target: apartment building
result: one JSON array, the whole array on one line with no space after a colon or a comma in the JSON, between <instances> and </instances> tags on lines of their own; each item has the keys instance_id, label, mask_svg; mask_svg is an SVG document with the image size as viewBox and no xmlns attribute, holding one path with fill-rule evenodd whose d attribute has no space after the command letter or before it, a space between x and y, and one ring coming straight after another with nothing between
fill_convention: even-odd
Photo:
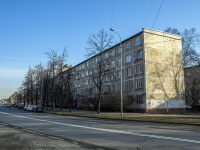
<instances>
[{"instance_id":1,"label":"apartment building","mask_svg":"<svg viewBox=\"0 0 200 150\"><path fill-rule=\"evenodd\" d=\"M73 73L73 82L76 89L76 98L79 107L83 106L94 107L95 103L95 97L97 97L98 89L93 80L97 80L97 75L95 78L94 74L98 75L98 65L100 60L104 59L104 73L103 75L104 79L102 83L103 87L102 98L103 96L102 104L103 106L120 107L121 75L121 68L122 70L122 88L124 104L127 102L127 98L132 100L130 105L123 106L128 108L130 111L141 112L185 112L184 87L184 74L182 60L182 45L180 36L144 28L143 27L142 31L121 42L122 48L119 43L101 53L86 60L71 68ZM122 68L121 65L121 52L122 54Z\"/></svg>"},{"instance_id":2,"label":"apartment building","mask_svg":"<svg viewBox=\"0 0 200 150\"><path fill-rule=\"evenodd\" d=\"M197 66L188 67L184 69L185 83L185 97L187 105L189 105L193 107L194 110L196 108L200 110L200 65L195 65Z\"/></svg>"}]
</instances>

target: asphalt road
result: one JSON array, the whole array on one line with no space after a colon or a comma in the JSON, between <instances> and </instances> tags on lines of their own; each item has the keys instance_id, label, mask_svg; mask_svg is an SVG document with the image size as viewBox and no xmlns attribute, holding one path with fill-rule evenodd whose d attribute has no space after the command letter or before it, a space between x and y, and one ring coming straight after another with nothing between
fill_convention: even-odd
<instances>
[{"instance_id":1,"label":"asphalt road","mask_svg":"<svg viewBox=\"0 0 200 150\"><path fill-rule=\"evenodd\" d=\"M10 127L17 128L26 132L30 134L37 134L42 136L46 136L60 140L73 143L79 145L85 149L110 150L175 150L179 149L184 150L200 150L200 126L192 126L186 125L157 123L130 121L113 120L103 119L98 119L82 117L66 116L60 116L51 114L41 113L33 113L21 110L14 108L0 107L0 123L10 125Z\"/></svg>"}]
</instances>

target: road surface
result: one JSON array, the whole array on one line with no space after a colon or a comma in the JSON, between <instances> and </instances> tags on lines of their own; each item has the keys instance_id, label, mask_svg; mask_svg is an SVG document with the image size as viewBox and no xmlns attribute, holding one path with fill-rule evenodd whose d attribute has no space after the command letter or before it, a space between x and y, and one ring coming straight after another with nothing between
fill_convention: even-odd
<instances>
[{"instance_id":1,"label":"road surface","mask_svg":"<svg viewBox=\"0 0 200 150\"><path fill-rule=\"evenodd\" d=\"M10 125L10 127L17 128L26 132L30 134L37 134L43 136L47 136L55 139L72 143L79 145L83 148L87 149L108 150L170 150L175 150L179 149L186 150L200 150L200 126L194 126L174 124L142 122L132 121L113 120L105 119L99 119L82 117L66 116L60 116L52 114L40 113L33 113L11 107L12 108L4 107L0 107L0 123Z\"/></svg>"}]
</instances>

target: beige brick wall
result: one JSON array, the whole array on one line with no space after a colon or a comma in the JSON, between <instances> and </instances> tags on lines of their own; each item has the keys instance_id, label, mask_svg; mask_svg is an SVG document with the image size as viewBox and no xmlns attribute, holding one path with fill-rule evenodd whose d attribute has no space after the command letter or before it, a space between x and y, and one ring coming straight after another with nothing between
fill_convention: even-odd
<instances>
[{"instance_id":1,"label":"beige brick wall","mask_svg":"<svg viewBox=\"0 0 200 150\"><path fill-rule=\"evenodd\" d=\"M181 104L185 102L183 101L184 85L184 76L182 62L182 50L181 37L179 36L147 29L143 29L144 43L145 68L145 76L146 84L145 82L146 90L146 99L147 107L151 108L155 107L152 105L153 101L162 101L161 107L169 107L170 100L176 100L177 103L180 102L180 107L185 107ZM164 106L163 103L167 103ZM160 106L155 106L158 107Z\"/></svg>"}]
</instances>

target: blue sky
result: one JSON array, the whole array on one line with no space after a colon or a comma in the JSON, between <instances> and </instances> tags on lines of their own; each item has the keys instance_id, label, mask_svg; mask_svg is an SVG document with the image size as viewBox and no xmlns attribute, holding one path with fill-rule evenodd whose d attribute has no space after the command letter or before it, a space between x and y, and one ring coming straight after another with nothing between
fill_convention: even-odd
<instances>
[{"instance_id":1,"label":"blue sky","mask_svg":"<svg viewBox=\"0 0 200 150\"><path fill-rule=\"evenodd\" d=\"M100 32L98 31L103 28L110 34L109 28L112 27L121 35L122 40L127 38L142 30L143 27L152 28L152 26L162 1L163 0L0 0L0 82L0 99L9 97L20 86L29 67L33 67L41 62L45 64L47 60L45 53L52 49L61 53L64 47L66 47L69 53L68 63L74 66L84 60L86 51L85 49L87 40L89 35ZM199 10L200 0L164 0L163 4L153 29L162 31L168 27L173 27L182 31L185 29L196 28L198 33L200 30L200 23L199 19L200 9ZM118 43L119 41L118 37L115 34L114 43Z\"/></svg>"}]
</instances>

